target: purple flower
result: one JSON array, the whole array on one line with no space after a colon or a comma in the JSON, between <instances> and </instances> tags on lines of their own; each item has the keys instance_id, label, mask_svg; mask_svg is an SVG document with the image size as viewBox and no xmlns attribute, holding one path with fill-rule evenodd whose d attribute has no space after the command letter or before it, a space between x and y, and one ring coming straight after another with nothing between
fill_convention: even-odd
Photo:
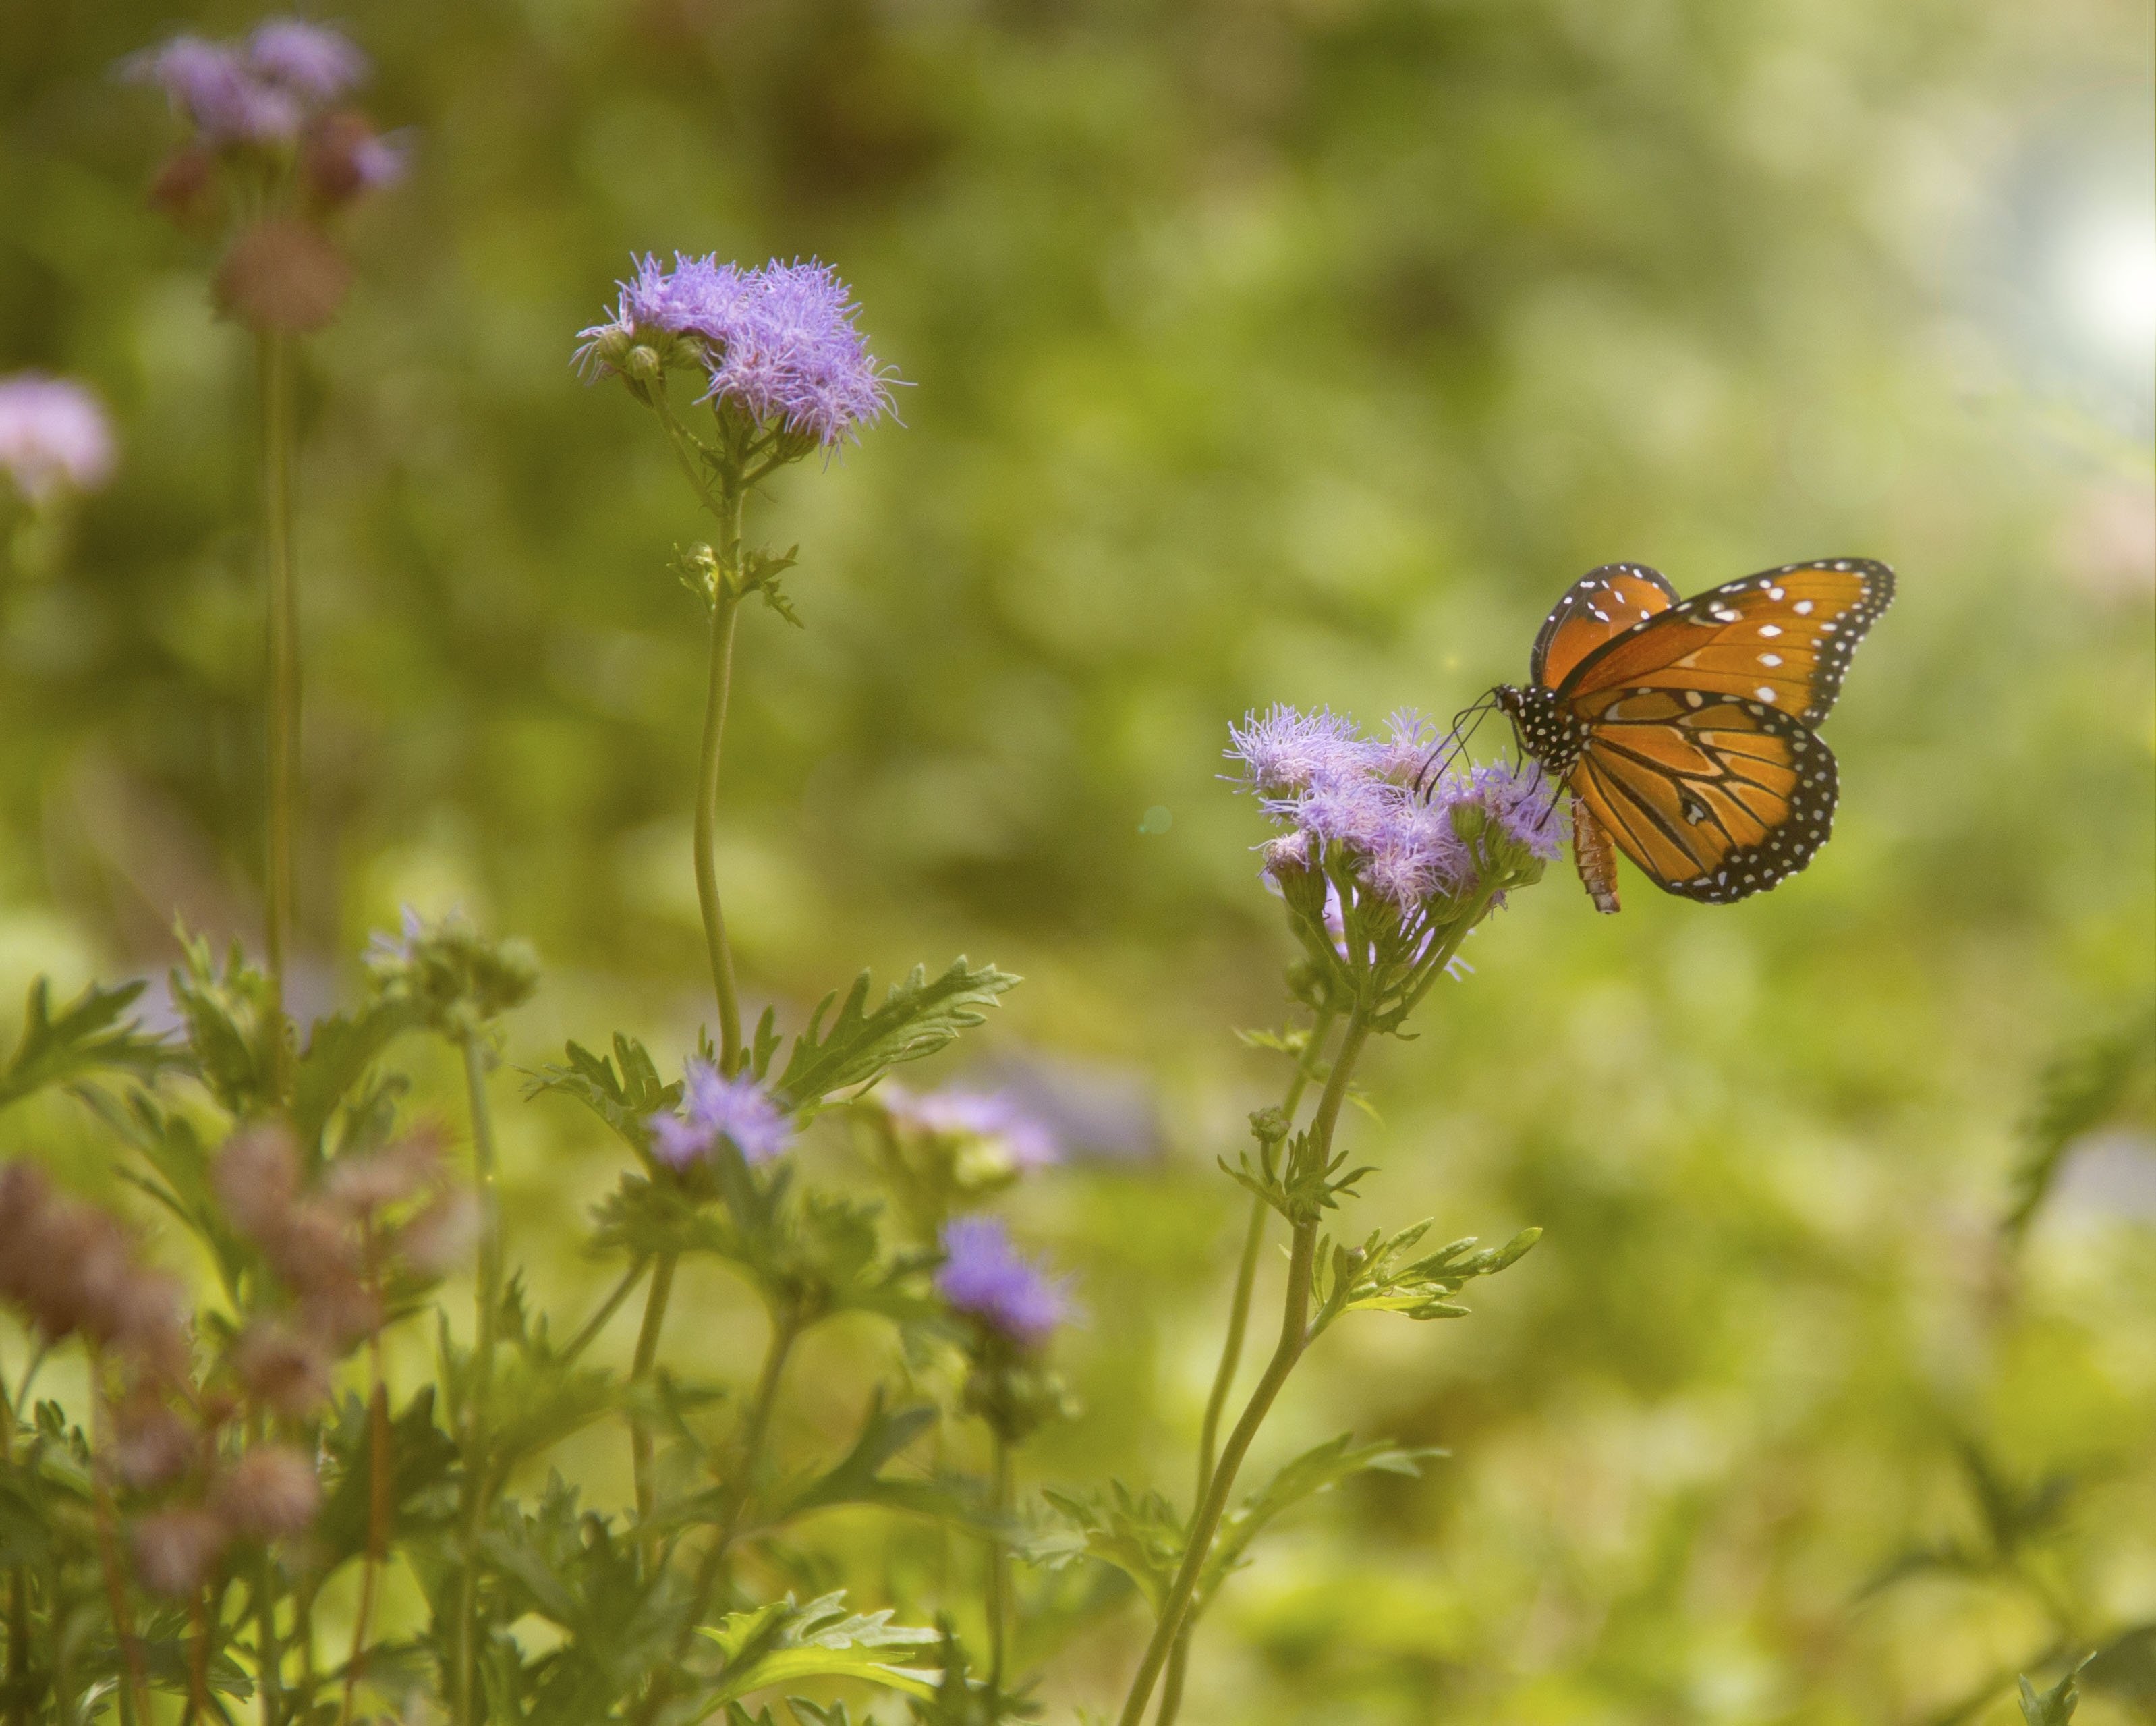
<instances>
[{"instance_id":1,"label":"purple flower","mask_svg":"<svg viewBox=\"0 0 2156 1726\"><path fill-rule=\"evenodd\" d=\"M84 492L102 485L116 464L115 442L107 417L95 397L80 383L27 372L0 381L0 468L29 502L40 505L64 489Z\"/></svg>"},{"instance_id":2,"label":"purple flower","mask_svg":"<svg viewBox=\"0 0 2156 1726\"><path fill-rule=\"evenodd\" d=\"M209 144L287 145L296 140L306 117L305 105L298 93L258 76L237 49L182 34L121 63L121 76L163 89L176 111L183 116Z\"/></svg>"},{"instance_id":3,"label":"purple flower","mask_svg":"<svg viewBox=\"0 0 2156 1726\"><path fill-rule=\"evenodd\" d=\"M608 350L642 331L701 338L709 382L704 398L731 403L755 421L775 421L788 431L829 446L892 410L891 377L868 352L849 290L831 269L813 259L743 272L737 265L677 253L670 269L649 254L637 260L635 278L623 283L613 319L583 330L576 362L588 377L608 367Z\"/></svg>"},{"instance_id":4,"label":"purple flower","mask_svg":"<svg viewBox=\"0 0 2156 1726\"><path fill-rule=\"evenodd\" d=\"M886 1108L898 1121L931 1134L993 1140L1006 1148L1013 1164L1022 1172L1060 1162L1062 1148L1053 1132L1009 1094L950 1089L916 1097L891 1084L882 1092Z\"/></svg>"},{"instance_id":5,"label":"purple flower","mask_svg":"<svg viewBox=\"0 0 2156 1726\"><path fill-rule=\"evenodd\" d=\"M365 55L339 32L296 18L266 20L252 33L245 46L249 69L269 84L279 85L311 103L326 105L364 82L369 67Z\"/></svg>"},{"instance_id":6,"label":"purple flower","mask_svg":"<svg viewBox=\"0 0 2156 1726\"><path fill-rule=\"evenodd\" d=\"M1496 763L1475 768L1466 801L1478 803L1520 847L1545 861L1557 858L1567 833L1560 787L1545 773L1538 763L1530 763L1520 768Z\"/></svg>"},{"instance_id":7,"label":"purple flower","mask_svg":"<svg viewBox=\"0 0 2156 1726\"><path fill-rule=\"evenodd\" d=\"M1277 703L1262 717L1249 713L1240 728L1231 726L1229 758L1244 763L1243 783L1262 794L1301 793L1322 782L1353 780L1368 773L1375 759L1373 748L1349 719L1323 708L1308 715Z\"/></svg>"},{"instance_id":8,"label":"purple flower","mask_svg":"<svg viewBox=\"0 0 2156 1726\"><path fill-rule=\"evenodd\" d=\"M752 1166L769 1161L787 1149L793 1130L772 1097L746 1074L726 1080L711 1062L692 1060L685 1066L683 1113L656 1113L647 1120L655 1156L677 1170L713 1154L721 1137L730 1143Z\"/></svg>"},{"instance_id":9,"label":"purple flower","mask_svg":"<svg viewBox=\"0 0 2156 1726\"><path fill-rule=\"evenodd\" d=\"M1040 1348L1069 1315L1066 1281L1052 1278L1012 1247L1003 1224L992 1217L977 1216L957 1219L946 1225L941 1236L946 1260L935 1276L937 1290L954 1310L978 1322L1024 1348Z\"/></svg>"}]
</instances>

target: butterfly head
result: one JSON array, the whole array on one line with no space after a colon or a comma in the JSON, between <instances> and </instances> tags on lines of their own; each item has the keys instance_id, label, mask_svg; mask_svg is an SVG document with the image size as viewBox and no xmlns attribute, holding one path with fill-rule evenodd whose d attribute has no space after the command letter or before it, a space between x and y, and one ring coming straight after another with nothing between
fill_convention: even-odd
<instances>
[{"instance_id":1,"label":"butterfly head","mask_svg":"<svg viewBox=\"0 0 2156 1726\"><path fill-rule=\"evenodd\" d=\"M1511 718L1522 752L1558 774L1567 771L1578 757L1585 741L1584 730L1553 691L1537 685L1524 687L1501 684L1491 693L1499 707Z\"/></svg>"}]
</instances>

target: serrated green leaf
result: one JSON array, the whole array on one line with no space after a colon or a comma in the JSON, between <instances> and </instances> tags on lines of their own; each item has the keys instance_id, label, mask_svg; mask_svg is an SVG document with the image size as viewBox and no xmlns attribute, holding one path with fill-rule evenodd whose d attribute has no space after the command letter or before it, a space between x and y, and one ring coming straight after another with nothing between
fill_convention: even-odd
<instances>
[{"instance_id":1,"label":"serrated green leaf","mask_svg":"<svg viewBox=\"0 0 2156 1726\"><path fill-rule=\"evenodd\" d=\"M121 1073L147 1081L160 1071L185 1063L184 1051L162 1036L143 1031L134 1020L123 1016L146 986L140 980L109 989L93 982L55 1015L50 1008L49 980L40 975L29 987L22 1030L14 1051L0 1071L0 1109L49 1086L77 1084L104 1071Z\"/></svg>"},{"instance_id":2,"label":"serrated green leaf","mask_svg":"<svg viewBox=\"0 0 2156 1726\"><path fill-rule=\"evenodd\" d=\"M315 1021L294 1071L291 1109L294 1133L301 1146L317 1150L331 1118L396 1037L422 1022L412 1004L398 999L382 999L352 1014L337 1013Z\"/></svg>"},{"instance_id":3,"label":"serrated green leaf","mask_svg":"<svg viewBox=\"0 0 2156 1726\"><path fill-rule=\"evenodd\" d=\"M1199 1580L1198 1599L1207 1600L1236 1566L1250 1544L1267 1525L1301 1501L1327 1491L1358 1473L1380 1472L1416 1477L1423 1461L1448 1454L1437 1448L1403 1449L1385 1441L1358 1445L1351 1434L1343 1434L1292 1459L1265 1485L1223 1519Z\"/></svg>"},{"instance_id":4,"label":"serrated green leaf","mask_svg":"<svg viewBox=\"0 0 2156 1726\"><path fill-rule=\"evenodd\" d=\"M2025 1674L2019 1678L2020 1705L2027 1726L2069 1726L2079 1700L2076 1681L2087 1660L2084 1659L2063 1675L2055 1685L2039 1693Z\"/></svg>"},{"instance_id":5,"label":"serrated green leaf","mask_svg":"<svg viewBox=\"0 0 2156 1726\"><path fill-rule=\"evenodd\" d=\"M835 1092L865 1083L897 1065L932 1054L953 1040L963 1030L983 1022L986 1009L1022 979L990 966L975 968L961 955L941 976L931 980L919 966L903 982L891 988L880 1006L869 1009L870 972L861 971L827 1029L824 1021L838 996L827 996L813 1014L807 1029L794 1040L788 1060L774 1087L783 1102L799 1113L811 1112Z\"/></svg>"},{"instance_id":6,"label":"serrated green leaf","mask_svg":"<svg viewBox=\"0 0 2156 1726\"><path fill-rule=\"evenodd\" d=\"M598 1056L573 1040L566 1045L567 1065L549 1065L529 1077L526 1097L552 1092L571 1096L588 1107L642 1158L649 1154L647 1122L653 1115L672 1111L680 1102L682 1085L662 1081L649 1055L639 1041L617 1032L613 1040L613 1057Z\"/></svg>"},{"instance_id":7,"label":"serrated green leaf","mask_svg":"<svg viewBox=\"0 0 2156 1726\"><path fill-rule=\"evenodd\" d=\"M704 1706L716 1706L775 1685L808 1678L852 1677L924 1698L932 1698L941 1672L893 1665L887 1651L926 1646L939 1640L935 1631L891 1625L888 1610L863 1616L845 1612L843 1593L833 1593L797 1607L792 1597L726 1616L716 1626L699 1626L699 1634L718 1648L723 1664L718 1682L703 1693Z\"/></svg>"}]
</instances>

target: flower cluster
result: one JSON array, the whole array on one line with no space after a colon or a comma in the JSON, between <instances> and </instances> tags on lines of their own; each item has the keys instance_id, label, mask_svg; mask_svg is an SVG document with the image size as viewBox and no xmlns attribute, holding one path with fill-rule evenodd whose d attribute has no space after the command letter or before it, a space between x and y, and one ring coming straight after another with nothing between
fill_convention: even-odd
<instances>
[{"instance_id":1,"label":"flower cluster","mask_svg":"<svg viewBox=\"0 0 2156 1726\"><path fill-rule=\"evenodd\" d=\"M323 230L323 218L371 190L394 183L406 170L404 151L344 101L368 75L366 57L336 30L289 17L264 21L242 41L214 42L185 33L120 63L121 77L162 90L188 134L158 170L151 200L183 224L211 227L229 215L238 228L216 279L216 296L222 310L256 331L309 331L331 321L350 283L351 268Z\"/></svg>"},{"instance_id":2,"label":"flower cluster","mask_svg":"<svg viewBox=\"0 0 2156 1726\"><path fill-rule=\"evenodd\" d=\"M341 33L321 25L290 18L266 20L241 42L216 43L190 34L181 34L121 63L122 77L161 89L200 144L211 150L240 148L283 150L296 146L344 98L365 81L369 68L365 56ZM393 147L369 135L352 164L363 183L377 184L395 178L402 162Z\"/></svg>"},{"instance_id":3,"label":"flower cluster","mask_svg":"<svg viewBox=\"0 0 2156 1726\"><path fill-rule=\"evenodd\" d=\"M1394 715L1384 738L1366 737L1349 720L1323 709L1310 714L1277 706L1232 729L1229 757L1242 765L1241 782L1260 796L1267 812L1292 830L1266 848L1267 874L1312 866L1312 848L1338 844L1351 854L1362 881L1406 914L1432 898L1470 892L1491 860L1476 845L1483 835L1544 862L1556 856L1565 834L1556 787L1534 763L1519 769L1500 764L1460 770L1445 763L1455 745L1412 711Z\"/></svg>"},{"instance_id":4,"label":"flower cluster","mask_svg":"<svg viewBox=\"0 0 2156 1726\"><path fill-rule=\"evenodd\" d=\"M703 398L737 412L752 424L773 424L798 439L829 447L892 410L891 376L868 352L849 289L830 268L814 259L745 270L735 264L677 254L670 268L649 255L637 260L634 279L623 283L613 318L582 331L575 362L588 378L613 373L649 383L670 364L700 365L708 378Z\"/></svg>"},{"instance_id":5,"label":"flower cluster","mask_svg":"<svg viewBox=\"0 0 2156 1726\"><path fill-rule=\"evenodd\" d=\"M103 1211L57 1193L42 1169L18 1161L0 1167L0 1297L19 1307L48 1345L79 1332L98 1350L115 1354L147 1378L177 1379L187 1373L192 1348L183 1320L184 1287L176 1277L138 1263L136 1241L124 1225Z\"/></svg>"},{"instance_id":6,"label":"flower cluster","mask_svg":"<svg viewBox=\"0 0 2156 1726\"><path fill-rule=\"evenodd\" d=\"M952 1220L942 1232L944 1261L936 1275L936 1289L952 1309L1024 1351L1038 1350L1070 1315L1066 1282L1053 1278L1014 1247L1002 1223L993 1217L974 1216Z\"/></svg>"},{"instance_id":7,"label":"flower cluster","mask_svg":"<svg viewBox=\"0 0 2156 1726\"><path fill-rule=\"evenodd\" d=\"M109 421L96 398L85 388L72 381L26 372L0 380L0 470L29 504L40 506L65 491L87 491L103 485L115 465L115 443Z\"/></svg>"},{"instance_id":8,"label":"flower cluster","mask_svg":"<svg viewBox=\"0 0 2156 1726\"><path fill-rule=\"evenodd\" d=\"M1323 994L1340 1002L1359 998L1377 1028L1395 1030L1475 922L1503 902L1507 891L1536 881L1565 838L1558 787L1537 764L1461 766L1464 749L1413 711L1394 715L1383 737L1368 737L1348 719L1323 709L1310 714L1278 705L1231 729L1229 757L1241 767L1235 778L1286 830L1263 848L1263 874L1286 898Z\"/></svg>"},{"instance_id":9,"label":"flower cluster","mask_svg":"<svg viewBox=\"0 0 2156 1726\"><path fill-rule=\"evenodd\" d=\"M654 1114L645 1122L655 1157L678 1172L715 1156L723 1139L751 1166L768 1163L786 1151L793 1138L793 1126L770 1094L746 1073L728 1080L710 1061L691 1060L685 1066L681 1112Z\"/></svg>"},{"instance_id":10,"label":"flower cluster","mask_svg":"<svg viewBox=\"0 0 2156 1726\"><path fill-rule=\"evenodd\" d=\"M377 932L364 958L375 987L385 999L404 1003L432 1029L459 1043L478 1035L502 1015L528 1000L540 980L537 961L529 945L521 940L489 941L464 917L454 911L430 923L410 906L403 907L399 932Z\"/></svg>"},{"instance_id":11,"label":"flower cluster","mask_svg":"<svg viewBox=\"0 0 2156 1726\"><path fill-rule=\"evenodd\" d=\"M250 1395L287 1414L300 1415L326 1394L333 1359L371 1334L383 1321L382 1283L389 1262L425 1277L439 1277L462 1256L475 1227L471 1195L448 1181L437 1138L421 1132L374 1153L340 1156L311 1184L302 1183L298 1149L282 1128L262 1126L238 1134L221 1152L212 1171L215 1187L234 1228L256 1248L293 1302L290 1316L255 1319L239 1336L234 1359Z\"/></svg>"}]
</instances>

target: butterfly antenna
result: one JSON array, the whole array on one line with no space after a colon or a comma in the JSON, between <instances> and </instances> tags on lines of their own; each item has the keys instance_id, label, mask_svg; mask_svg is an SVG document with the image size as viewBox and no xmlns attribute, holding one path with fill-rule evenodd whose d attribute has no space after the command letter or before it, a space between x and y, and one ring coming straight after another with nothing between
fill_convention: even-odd
<instances>
[{"instance_id":1,"label":"butterfly antenna","mask_svg":"<svg viewBox=\"0 0 2156 1726\"><path fill-rule=\"evenodd\" d=\"M1422 796L1441 778L1466 752L1469 742L1484 719L1496 709L1494 691L1454 715L1448 739L1433 750L1416 777L1414 789L1416 795Z\"/></svg>"}]
</instances>

